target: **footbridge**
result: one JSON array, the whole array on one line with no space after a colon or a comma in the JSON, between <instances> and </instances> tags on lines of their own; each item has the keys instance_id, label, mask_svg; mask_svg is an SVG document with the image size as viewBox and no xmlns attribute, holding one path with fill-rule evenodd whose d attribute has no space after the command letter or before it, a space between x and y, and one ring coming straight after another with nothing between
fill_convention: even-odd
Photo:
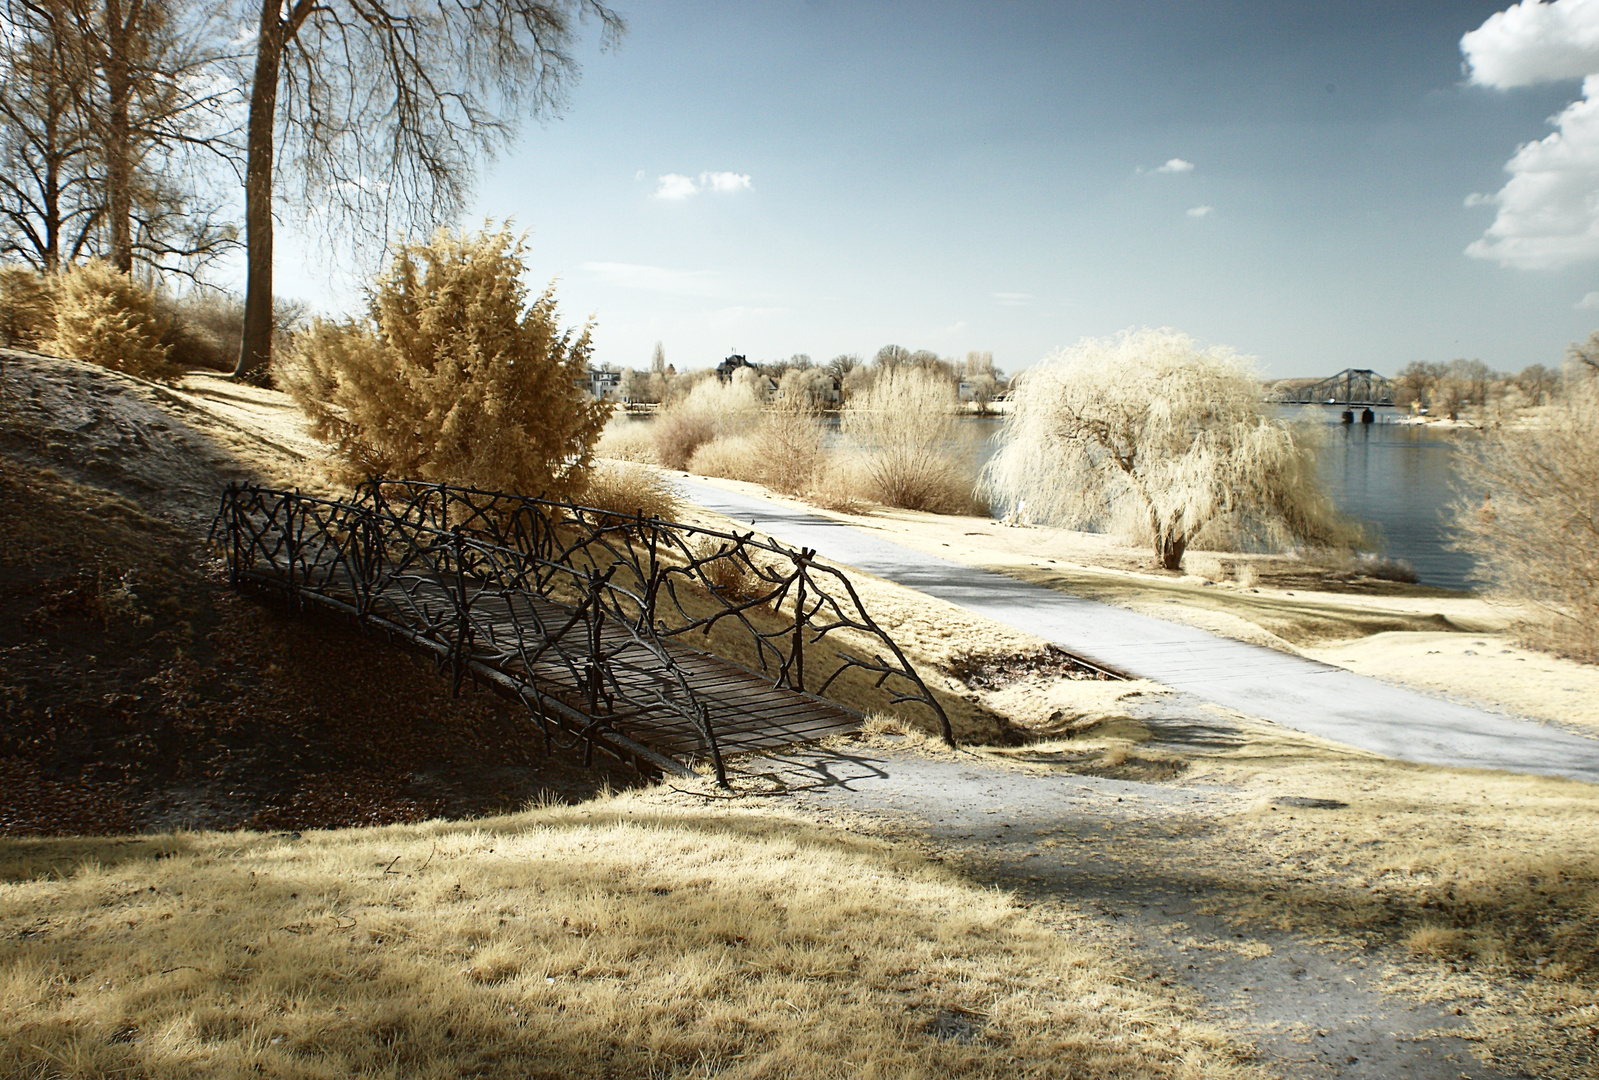
<instances>
[{"instance_id":1,"label":"footbridge","mask_svg":"<svg viewBox=\"0 0 1599 1080\"><path fill-rule=\"evenodd\" d=\"M606 752L651 775L688 773L705 761L724 784L726 755L816 739L855 728L869 710L917 711L953 745L953 732L943 708L894 640L870 617L846 574L817 560L815 551L739 533L488 491L423 483L371 481L343 500L242 484L224 491L212 535L224 547L232 585L284 596L294 610L312 606L338 613L435 659L457 694L468 680L524 704L546 752L556 745Z\"/></svg>"}]
</instances>

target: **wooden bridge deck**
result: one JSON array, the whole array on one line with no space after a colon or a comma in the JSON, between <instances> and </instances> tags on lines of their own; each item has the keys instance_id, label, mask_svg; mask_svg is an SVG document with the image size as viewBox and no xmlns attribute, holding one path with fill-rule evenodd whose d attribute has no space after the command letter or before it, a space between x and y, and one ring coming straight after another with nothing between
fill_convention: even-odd
<instances>
[{"instance_id":1,"label":"wooden bridge deck","mask_svg":"<svg viewBox=\"0 0 1599 1080\"><path fill-rule=\"evenodd\" d=\"M473 599L473 637L465 658L469 674L497 673L503 678L487 680L506 692L507 680L550 705L552 699L567 708L541 709L546 719L574 735L590 737L613 753L650 773L673 762L683 771L710 752L703 732L667 700L682 699L677 679L660 657L615 624L602 625L599 642L602 666L632 705L592 708L582 671L592 652L582 625L561 639L559 650L540 653L541 628L561 628L572 618L573 608L525 593L500 594L484 591ZM856 730L862 721L860 715L829 700L772 683L774 679L671 639L661 646L707 714L722 755L767 750ZM389 583L373 595L367 618L442 657L442 647L421 640L456 618L451 590L435 579L412 576ZM242 576L274 591L290 589L283 568L256 566ZM297 595L353 610L357 591L352 587ZM656 706L636 703L657 696Z\"/></svg>"}]
</instances>

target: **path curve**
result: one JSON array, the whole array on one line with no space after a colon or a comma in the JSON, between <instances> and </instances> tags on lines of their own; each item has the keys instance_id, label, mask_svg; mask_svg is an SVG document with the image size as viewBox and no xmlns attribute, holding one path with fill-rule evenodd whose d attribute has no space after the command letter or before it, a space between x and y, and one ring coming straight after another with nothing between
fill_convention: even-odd
<instances>
[{"instance_id":1,"label":"path curve","mask_svg":"<svg viewBox=\"0 0 1599 1080\"><path fill-rule=\"evenodd\" d=\"M855 526L689 479L678 479L688 497L701 507L737 520L788 544L814 548L822 557L863 570L1036 635L1097 663L1181 690L1242 713L1403 760L1448 766L1492 768L1599 782L1599 741L1543 724L1445 700L1314 661L1067 594L895 544Z\"/></svg>"}]
</instances>

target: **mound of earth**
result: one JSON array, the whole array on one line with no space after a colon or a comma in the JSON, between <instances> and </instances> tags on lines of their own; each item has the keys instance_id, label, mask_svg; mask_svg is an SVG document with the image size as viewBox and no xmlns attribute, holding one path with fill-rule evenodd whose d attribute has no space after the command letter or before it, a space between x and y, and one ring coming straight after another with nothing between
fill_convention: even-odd
<instances>
[{"instance_id":1,"label":"mound of earth","mask_svg":"<svg viewBox=\"0 0 1599 1080\"><path fill-rule=\"evenodd\" d=\"M576 754L547 757L525 711L482 693L455 699L429 663L367 641L346 625L235 595L205 537L221 486L233 478L287 482L305 463L294 451L265 442L186 400L180 392L71 361L10 352L0 372L4 409L0 419L0 694L0 834L91 834L158 829L255 827L291 830L501 812L540 798L574 799L637 779L622 767L585 769Z\"/></svg>"}]
</instances>

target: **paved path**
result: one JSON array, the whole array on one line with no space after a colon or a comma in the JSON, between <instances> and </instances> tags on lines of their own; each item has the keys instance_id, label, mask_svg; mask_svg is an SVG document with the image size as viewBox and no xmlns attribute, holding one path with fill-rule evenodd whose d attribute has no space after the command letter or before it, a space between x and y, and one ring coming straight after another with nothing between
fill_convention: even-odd
<instances>
[{"instance_id":1,"label":"paved path","mask_svg":"<svg viewBox=\"0 0 1599 1080\"><path fill-rule=\"evenodd\" d=\"M1253 716L1400 759L1441 765L1495 768L1599 782L1599 741L1540 724L1440 699L1313 661L1070 595L898 545L851 525L694 481L681 480L689 498L701 506L743 522L784 542L816 549L820 555L932 595L1056 643L1066 650L1120 671L1143 677Z\"/></svg>"}]
</instances>

